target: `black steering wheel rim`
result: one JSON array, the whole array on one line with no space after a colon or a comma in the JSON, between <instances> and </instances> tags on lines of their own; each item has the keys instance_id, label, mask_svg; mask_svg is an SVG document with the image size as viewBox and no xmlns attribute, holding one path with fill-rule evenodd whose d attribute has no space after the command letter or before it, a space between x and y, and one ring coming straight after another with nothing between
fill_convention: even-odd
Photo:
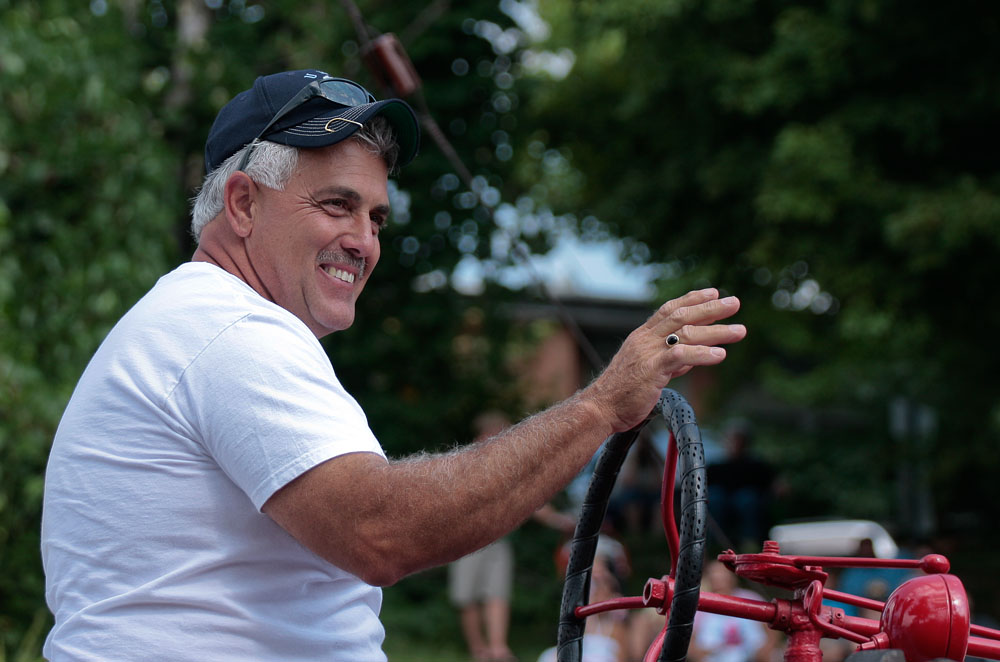
<instances>
[{"instance_id":1,"label":"black steering wheel rim","mask_svg":"<svg viewBox=\"0 0 1000 662\"><path fill-rule=\"evenodd\" d=\"M590 588L590 580L599 534L606 512L611 492L627 453L644 426L656 415L662 416L677 447L681 480L681 521L678 550L672 550L674 588L664 642L658 658L660 662L683 662L686 656L698 603L707 525L707 486L704 453L699 430L693 411L685 399L673 389L664 389L658 403L647 420L630 430L612 436L605 443L589 485L571 543L560 612L557 640L557 662L581 662L585 621L576 615L576 610L587 604ZM665 481L673 483L673 476L665 477Z\"/></svg>"}]
</instances>

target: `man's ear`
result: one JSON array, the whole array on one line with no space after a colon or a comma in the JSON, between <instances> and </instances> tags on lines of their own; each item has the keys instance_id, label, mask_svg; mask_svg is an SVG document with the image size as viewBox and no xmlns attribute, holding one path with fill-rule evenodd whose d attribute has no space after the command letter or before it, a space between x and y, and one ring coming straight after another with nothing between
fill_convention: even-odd
<instances>
[{"instance_id":1,"label":"man's ear","mask_svg":"<svg viewBox=\"0 0 1000 662\"><path fill-rule=\"evenodd\" d=\"M224 209L227 222L234 233L243 238L250 235L253 225L253 207L258 190L254 181L244 171L235 171L226 182L224 189Z\"/></svg>"}]
</instances>

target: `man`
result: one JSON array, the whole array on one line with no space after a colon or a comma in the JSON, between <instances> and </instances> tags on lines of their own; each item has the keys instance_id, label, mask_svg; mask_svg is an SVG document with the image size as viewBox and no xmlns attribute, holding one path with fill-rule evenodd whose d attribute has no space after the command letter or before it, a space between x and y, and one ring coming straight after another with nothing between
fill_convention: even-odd
<instances>
[{"instance_id":1,"label":"man","mask_svg":"<svg viewBox=\"0 0 1000 662\"><path fill-rule=\"evenodd\" d=\"M84 372L56 433L47 471L42 536L48 602L56 617L44 651L53 660L382 660L381 589L414 571L455 560L512 530L574 476L607 436L643 421L671 377L724 360L722 345L745 335L742 325L714 324L738 311L738 301L708 288L667 303L629 337L603 374L573 398L460 452L388 462L357 403L340 385L318 339L353 323L354 305L380 256L379 233L389 213L387 174L415 156L419 132L412 110L400 100L377 101L358 85L310 69L261 77L220 111L206 142L207 178L194 206L192 228L199 244L192 260L164 277L112 330Z\"/></svg>"}]
</instances>

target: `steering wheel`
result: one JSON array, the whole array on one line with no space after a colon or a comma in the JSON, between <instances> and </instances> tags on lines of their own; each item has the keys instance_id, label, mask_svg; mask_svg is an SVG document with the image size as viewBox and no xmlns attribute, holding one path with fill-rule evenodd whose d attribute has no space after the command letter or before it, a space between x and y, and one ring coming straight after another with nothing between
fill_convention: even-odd
<instances>
[{"instance_id":1,"label":"steering wheel","mask_svg":"<svg viewBox=\"0 0 1000 662\"><path fill-rule=\"evenodd\" d=\"M651 646L646 658L659 645L658 662L684 662L692 633L694 617L698 607L707 522L707 487L704 451L693 410L684 398L673 389L663 389L659 402L645 421L631 430L614 435L606 441L591 479L570 546L570 553L560 611L557 642L557 662L581 662L585 621L579 610L588 604L591 576L598 538L614 483L629 450L642 429L655 416L661 414L670 432L670 439L662 489L661 512L671 558L670 577L673 589L666 626ZM681 492L681 527L678 535L673 506L674 483L679 456L680 460Z\"/></svg>"}]
</instances>

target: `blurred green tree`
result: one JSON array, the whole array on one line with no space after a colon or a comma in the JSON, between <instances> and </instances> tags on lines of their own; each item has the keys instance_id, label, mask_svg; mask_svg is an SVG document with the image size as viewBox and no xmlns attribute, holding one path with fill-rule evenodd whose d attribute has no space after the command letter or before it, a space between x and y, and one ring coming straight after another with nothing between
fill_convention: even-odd
<instances>
[{"instance_id":1,"label":"blurred green tree","mask_svg":"<svg viewBox=\"0 0 1000 662\"><path fill-rule=\"evenodd\" d=\"M726 0L594 1L553 0L539 5L553 32L540 47L569 56L570 74L555 78L537 57L522 86L521 123L532 130L519 137L519 181L561 211L592 216L633 241L627 251L642 251L665 264L664 293L673 294L693 285L713 284L742 297L750 335L720 373L727 385L762 385L771 402L755 411L809 420L784 441L783 460L806 508L900 518L886 484L904 460L933 465L933 484L942 512L978 512L986 523L996 516L997 492L987 488L1000 465L994 449L1000 429L1000 392L994 379L1000 359L989 348L1000 321L995 271L1000 253L1000 171L997 164L1000 106L1000 15L989 4L860 0L774 1ZM930 444L913 432L889 435L889 405L900 398L930 408L938 422ZM858 488L844 491L839 482L849 472Z\"/></svg>"},{"instance_id":2,"label":"blurred green tree","mask_svg":"<svg viewBox=\"0 0 1000 662\"><path fill-rule=\"evenodd\" d=\"M0 95L5 112L0 117L0 565L4 569L0 576L0 647L25 656L38 646L44 608L39 557L39 522L44 464L49 443L62 409L86 361L120 313L141 294L177 255L174 227L185 206L176 182L179 159L164 141L164 124L151 107L155 78L149 70L122 64L143 59L144 44L122 30L101 30L98 18L62 2L0 4ZM37 623L26 638L21 635L32 621Z\"/></svg>"}]
</instances>

